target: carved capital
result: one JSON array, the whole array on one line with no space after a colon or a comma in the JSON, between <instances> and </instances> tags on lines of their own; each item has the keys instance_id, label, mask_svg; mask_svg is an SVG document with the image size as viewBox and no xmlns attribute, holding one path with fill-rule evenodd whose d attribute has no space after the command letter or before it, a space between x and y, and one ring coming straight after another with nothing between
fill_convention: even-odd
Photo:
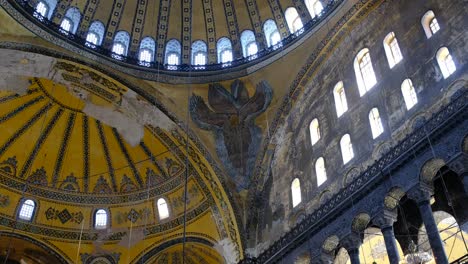
<instances>
[{"instance_id":1,"label":"carved capital","mask_svg":"<svg viewBox=\"0 0 468 264\"><path fill-rule=\"evenodd\" d=\"M377 216L372 219L372 222L376 225L380 227L382 229L388 227L393 226L394 222L396 222L397 218L397 211L395 210L390 210L384 209L380 211Z\"/></svg>"},{"instance_id":2,"label":"carved capital","mask_svg":"<svg viewBox=\"0 0 468 264\"><path fill-rule=\"evenodd\" d=\"M420 203L424 201L430 201L431 196L433 195L433 191L432 186L422 183L418 185L417 185L410 189L407 193L408 197L413 200L417 203Z\"/></svg>"},{"instance_id":3,"label":"carved capital","mask_svg":"<svg viewBox=\"0 0 468 264\"><path fill-rule=\"evenodd\" d=\"M362 240L360 235L358 233L352 232L340 240L341 245L348 251L360 249L359 248L362 243Z\"/></svg>"}]
</instances>

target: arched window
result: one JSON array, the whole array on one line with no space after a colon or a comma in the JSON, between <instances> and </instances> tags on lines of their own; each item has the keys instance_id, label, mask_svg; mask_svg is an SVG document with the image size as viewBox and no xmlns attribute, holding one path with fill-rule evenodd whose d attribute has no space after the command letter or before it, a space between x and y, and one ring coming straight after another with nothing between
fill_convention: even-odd
<instances>
[{"instance_id":1,"label":"arched window","mask_svg":"<svg viewBox=\"0 0 468 264\"><path fill-rule=\"evenodd\" d=\"M373 108L369 113L369 120L373 138L375 139L376 138L383 133L384 130L383 127L379 112L377 108Z\"/></svg>"},{"instance_id":2,"label":"arched window","mask_svg":"<svg viewBox=\"0 0 468 264\"><path fill-rule=\"evenodd\" d=\"M396 38L394 32L390 32L384 39L383 43L385 51L388 60L389 66L391 68L392 68L402 60L402 55Z\"/></svg>"},{"instance_id":3,"label":"arched window","mask_svg":"<svg viewBox=\"0 0 468 264\"><path fill-rule=\"evenodd\" d=\"M299 34L303 32L303 24L297 11L294 7L290 7L286 9L285 13L285 17L291 34L293 34L297 32Z\"/></svg>"},{"instance_id":4,"label":"arched window","mask_svg":"<svg viewBox=\"0 0 468 264\"><path fill-rule=\"evenodd\" d=\"M69 32L73 34L75 34L78 28L81 18L81 14L78 8L74 7L68 9L66 13L64 18L63 18L60 26L63 31L67 33Z\"/></svg>"},{"instance_id":5,"label":"arched window","mask_svg":"<svg viewBox=\"0 0 468 264\"><path fill-rule=\"evenodd\" d=\"M165 55L165 63L169 65L167 68L170 70L174 70L178 68L173 66L178 65L182 62L180 62L181 56L181 46L179 41L175 39L172 39L167 42L166 46Z\"/></svg>"},{"instance_id":6,"label":"arched window","mask_svg":"<svg viewBox=\"0 0 468 264\"><path fill-rule=\"evenodd\" d=\"M412 83L413 82L409 79L405 79L402 84L401 87L401 89L405 103L407 110L410 110L413 106L417 104L417 95Z\"/></svg>"},{"instance_id":7,"label":"arched window","mask_svg":"<svg viewBox=\"0 0 468 264\"><path fill-rule=\"evenodd\" d=\"M325 162L323 157L319 157L321 158L318 158L315 164L315 169L317 180L317 186L319 186L323 184L327 179L326 169L325 166Z\"/></svg>"},{"instance_id":8,"label":"arched window","mask_svg":"<svg viewBox=\"0 0 468 264\"><path fill-rule=\"evenodd\" d=\"M94 225L95 229L103 229L107 228L108 216L107 211L103 209L98 209L95 213L94 221L95 219Z\"/></svg>"},{"instance_id":9,"label":"arched window","mask_svg":"<svg viewBox=\"0 0 468 264\"><path fill-rule=\"evenodd\" d=\"M280 43L281 39L281 37L276 24L272 19L268 19L264 24L263 26L264 34L267 44L268 47L270 47Z\"/></svg>"},{"instance_id":10,"label":"arched window","mask_svg":"<svg viewBox=\"0 0 468 264\"><path fill-rule=\"evenodd\" d=\"M348 108L345 91L344 86L342 80L335 85L333 92L335 104L337 115L339 117L348 110Z\"/></svg>"},{"instance_id":11,"label":"arched window","mask_svg":"<svg viewBox=\"0 0 468 264\"><path fill-rule=\"evenodd\" d=\"M256 54L258 50L257 44L255 40L255 36L252 30L244 30L241 35L241 41L243 52L243 56L246 57L252 56Z\"/></svg>"},{"instance_id":12,"label":"arched window","mask_svg":"<svg viewBox=\"0 0 468 264\"><path fill-rule=\"evenodd\" d=\"M321 136L320 134L320 130L319 123L317 118L316 118L314 119L313 119L309 126L310 130L311 143L313 146L316 142L317 143Z\"/></svg>"},{"instance_id":13,"label":"arched window","mask_svg":"<svg viewBox=\"0 0 468 264\"><path fill-rule=\"evenodd\" d=\"M207 63L207 46L205 42L200 40L199 40L192 43L192 65L206 65ZM199 68L203 68L205 67L201 67Z\"/></svg>"},{"instance_id":14,"label":"arched window","mask_svg":"<svg viewBox=\"0 0 468 264\"><path fill-rule=\"evenodd\" d=\"M150 63L154 61L155 47L155 41L150 37L144 37L140 43L139 54L139 58L140 64L142 64L146 66L149 66L149 62Z\"/></svg>"},{"instance_id":15,"label":"arched window","mask_svg":"<svg viewBox=\"0 0 468 264\"><path fill-rule=\"evenodd\" d=\"M447 47L442 47L437 51L436 56L437 61L440 68L444 77L444 78L448 78L450 75L456 71L456 67L452 57Z\"/></svg>"},{"instance_id":16,"label":"arched window","mask_svg":"<svg viewBox=\"0 0 468 264\"><path fill-rule=\"evenodd\" d=\"M292 203L293 208L297 206L297 205L301 203L301 193L300 180L297 178L296 178L292 181L291 185Z\"/></svg>"},{"instance_id":17,"label":"arched window","mask_svg":"<svg viewBox=\"0 0 468 264\"><path fill-rule=\"evenodd\" d=\"M232 49L232 45L230 39L226 38L228 37L223 37L218 40L217 45L218 63L227 63L232 61L233 60Z\"/></svg>"},{"instance_id":18,"label":"arched window","mask_svg":"<svg viewBox=\"0 0 468 264\"><path fill-rule=\"evenodd\" d=\"M50 20L55 9L57 4L57 1L55 0L40 0L36 5L35 10L37 14L33 15L39 19L42 19L42 17L46 18Z\"/></svg>"},{"instance_id":19,"label":"arched window","mask_svg":"<svg viewBox=\"0 0 468 264\"><path fill-rule=\"evenodd\" d=\"M130 37L128 33L124 31L120 31L115 34L115 35L112 48L112 53L113 51L112 57L119 60L123 59L123 56L126 56L130 39Z\"/></svg>"},{"instance_id":20,"label":"arched window","mask_svg":"<svg viewBox=\"0 0 468 264\"><path fill-rule=\"evenodd\" d=\"M165 219L169 217L169 213L168 206L165 199L163 198L159 198L157 202L157 204L159 215L159 219L161 220Z\"/></svg>"},{"instance_id":21,"label":"arched window","mask_svg":"<svg viewBox=\"0 0 468 264\"><path fill-rule=\"evenodd\" d=\"M377 83L370 56L369 49L365 48L359 52L355 58L354 63L354 68L356 76L360 96L362 96L368 91Z\"/></svg>"},{"instance_id":22,"label":"arched window","mask_svg":"<svg viewBox=\"0 0 468 264\"><path fill-rule=\"evenodd\" d=\"M305 3L307 8L309 12L311 17L313 18L316 16L320 16L322 11L323 11L323 6L320 0L306 0Z\"/></svg>"},{"instance_id":23,"label":"arched window","mask_svg":"<svg viewBox=\"0 0 468 264\"><path fill-rule=\"evenodd\" d=\"M20 208L20 210L18 214L19 219L27 221L31 221L32 217L33 217L36 205L34 201L29 199L25 199L27 200L24 200Z\"/></svg>"},{"instance_id":24,"label":"arched window","mask_svg":"<svg viewBox=\"0 0 468 264\"><path fill-rule=\"evenodd\" d=\"M92 45L101 45L104 36L105 28L103 23L99 21L96 21L92 22L88 30L87 36L86 37L87 45L93 47L95 47Z\"/></svg>"},{"instance_id":25,"label":"arched window","mask_svg":"<svg viewBox=\"0 0 468 264\"><path fill-rule=\"evenodd\" d=\"M340 142L340 146L342 154L343 164L345 164L349 162L354 156L354 153L353 148L349 134L345 134L341 139Z\"/></svg>"},{"instance_id":26,"label":"arched window","mask_svg":"<svg viewBox=\"0 0 468 264\"><path fill-rule=\"evenodd\" d=\"M427 38L429 38L434 34L440 30L440 26L437 20L433 11L432 10L428 10L423 16L421 20L421 23L425 32Z\"/></svg>"}]
</instances>

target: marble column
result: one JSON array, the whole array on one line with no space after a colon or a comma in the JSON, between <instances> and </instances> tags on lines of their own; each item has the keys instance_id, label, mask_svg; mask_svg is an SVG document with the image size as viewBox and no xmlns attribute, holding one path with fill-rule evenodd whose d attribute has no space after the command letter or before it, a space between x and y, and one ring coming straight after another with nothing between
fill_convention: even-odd
<instances>
[{"instance_id":1,"label":"marble column","mask_svg":"<svg viewBox=\"0 0 468 264\"><path fill-rule=\"evenodd\" d=\"M397 218L397 213L395 209L393 210L383 209L378 216L373 219L373 223L380 227L383 235L387 252L388 257L391 264L398 264L400 260L396 239L394 234L393 225Z\"/></svg>"},{"instance_id":2,"label":"marble column","mask_svg":"<svg viewBox=\"0 0 468 264\"><path fill-rule=\"evenodd\" d=\"M359 248L362 243L362 239L361 239L359 234L354 232L344 238L341 242L342 246L347 250L350 260L351 264L360 264L359 252Z\"/></svg>"},{"instance_id":3,"label":"marble column","mask_svg":"<svg viewBox=\"0 0 468 264\"><path fill-rule=\"evenodd\" d=\"M425 227L431 248L433 252L434 257L437 264L449 264L448 259L444 249L444 246L439 233L433 214L430 203L430 199L432 194L432 190L429 186L425 185L421 185L412 188L408 193L408 197L416 202L422 219Z\"/></svg>"}]
</instances>

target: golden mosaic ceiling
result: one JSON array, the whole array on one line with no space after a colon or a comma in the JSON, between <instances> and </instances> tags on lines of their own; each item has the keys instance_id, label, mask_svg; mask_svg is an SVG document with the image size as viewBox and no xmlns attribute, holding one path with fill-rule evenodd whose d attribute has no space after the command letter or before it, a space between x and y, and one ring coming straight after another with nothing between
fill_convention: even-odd
<instances>
[{"instance_id":1,"label":"golden mosaic ceiling","mask_svg":"<svg viewBox=\"0 0 468 264\"><path fill-rule=\"evenodd\" d=\"M171 258L181 252L175 245L184 237L195 244L187 248L199 253L190 255L196 259L203 259L208 263L219 263L220 254L212 247L224 238L234 244L234 250L242 254L240 234L237 227L235 214L218 172L190 139L188 147L185 132L154 106L122 84L101 73L84 66L63 61L56 61L50 78L12 76L0 89L0 206L0 234L34 242L43 241L45 250L52 250L68 262L74 262L76 241L81 241L80 258L86 263L100 257L103 252L118 252L114 255L103 254L114 259L125 258L131 261L155 257L154 247L171 251ZM37 207L31 221L18 221L18 214L21 202L25 199L32 199ZM109 214L109 225L101 232L94 227L94 214L98 208L105 208ZM159 198L164 198L168 204L169 218L161 218L156 202ZM8 232L14 226L14 234Z\"/></svg>"}]
</instances>

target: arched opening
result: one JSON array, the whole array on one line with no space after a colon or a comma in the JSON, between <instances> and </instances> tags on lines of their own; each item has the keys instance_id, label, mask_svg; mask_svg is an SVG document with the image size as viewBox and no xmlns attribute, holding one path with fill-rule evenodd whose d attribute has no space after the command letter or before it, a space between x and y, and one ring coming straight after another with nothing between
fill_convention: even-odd
<instances>
[{"instance_id":1,"label":"arched opening","mask_svg":"<svg viewBox=\"0 0 468 264\"><path fill-rule=\"evenodd\" d=\"M290 7L286 9L285 13L285 17L291 34L296 34L294 33L301 34L303 31L303 24L301 19L297 11L294 7Z\"/></svg>"},{"instance_id":2,"label":"arched opening","mask_svg":"<svg viewBox=\"0 0 468 264\"><path fill-rule=\"evenodd\" d=\"M402 84L401 87L401 89L404 100L407 110L409 110L414 107L417 103L418 101L416 92L412 83L411 79L405 79Z\"/></svg>"},{"instance_id":3,"label":"arched opening","mask_svg":"<svg viewBox=\"0 0 468 264\"><path fill-rule=\"evenodd\" d=\"M368 91L373 88L377 82L372 64L371 58L370 56L369 49L363 48L356 56L354 62L354 69L357 81L360 96L362 96Z\"/></svg>"},{"instance_id":4,"label":"arched opening","mask_svg":"<svg viewBox=\"0 0 468 264\"><path fill-rule=\"evenodd\" d=\"M301 191L300 180L297 178L296 178L292 181L291 186L292 204L293 208L300 204L302 199L301 196Z\"/></svg>"},{"instance_id":5,"label":"arched opening","mask_svg":"<svg viewBox=\"0 0 468 264\"><path fill-rule=\"evenodd\" d=\"M440 26L437 20L433 11L432 10L428 10L423 16L421 20L421 23L424 30L427 38L429 39L433 35L440 30Z\"/></svg>"},{"instance_id":6,"label":"arched opening","mask_svg":"<svg viewBox=\"0 0 468 264\"><path fill-rule=\"evenodd\" d=\"M281 43L281 36L279 32L276 24L274 20L270 19L268 19L264 24L263 26L264 34L267 44L268 47L274 46ZM276 48L282 45L279 45L274 48Z\"/></svg>"},{"instance_id":7,"label":"arched opening","mask_svg":"<svg viewBox=\"0 0 468 264\"><path fill-rule=\"evenodd\" d=\"M149 67L149 63L153 62L154 58L156 44L152 37L144 37L140 43L139 54L139 58L140 64L142 64Z\"/></svg>"},{"instance_id":8,"label":"arched opening","mask_svg":"<svg viewBox=\"0 0 468 264\"><path fill-rule=\"evenodd\" d=\"M343 164L347 164L354 156L354 153L352 144L351 139L349 134L346 134L341 138L340 143L341 152L342 154Z\"/></svg>"},{"instance_id":9,"label":"arched opening","mask_svg":"<svg viewBox=\"0 0 468 264\"><path fill-rule=\"evenodd\" d=\"M108 225L108 214L106 210L104 209L97 209L94 216L94 225L95 229L106 229Z\"/></svg>"},{"instance_id":10,"label":"arched opening","mask_svg":"<svg viewBox=\"0 0 468 264\"><path fill-rule=\"evenodd\" d=\"M87 36L86 37L86 41L87 41L86 45L93 48L97 45L97 46L101 45L104 35L105 29L104 24L100 21L96 21L92 22L88 30Z\"/></svg>"},{"instance_id":11,"label":"arched opening","mask_svg":"<svg viewBox=\"0 0 468 264\"><path fill-rule=\"evenodd\" d=\"M394 32L390 32L385 38L383 42L384 47L386 55L389 65L390 68L392 68L397 64L403 59L397 39Z\"/></svg>"},{"instance_id":12,"label":"arched opening","mask_svg":"<svg viewBox=\"0 0 468 264\"><path fill-rule=\"evenodd\" d=\"M436 55L436 59L438 63L440 69L445 79L449 77L451 75L456 71L456 66L450 53L447 47L442 47L437 51Z\"/></svg>"},{"instance_id":13,"label":"arched opening","mask_svg":"<svg viewBox=\"0 0 468 264\"><path fill-rule=\"evenodd\" d=\"M255 58L256 53L258 52L258 48L257 45L253 31L249 30L244 30L241 35L241 41L243 53L243 56L247 58L248 56L251 59Z\"/></svg>"},{"instance_id":14,"label":"arched opening","mask_svg":"<svg viewBox=\"0 0 468 264\"><path fill-rule=\"evenodd\" d=\"M223 37L218 40L217 45L218 63L221 63L225 64L230 62L233 60L232 47L231 41L227 37Z\"/></svg>"},{"instance_id":15,"label":"arched opening","mask_svg":"<svg viewBox=\"0 0 468 264\"><path fill-rule=\"evenodd\" d=\"M159 198L157 202L157 206L159 215L159 219L162 220L163 220L169 217L169 210L168 205L165 199L163 198Z\"/></svg>"},{"instance_id":16,"label":"arched opening","mask_svg":"<svg viewBox=\"0 0 468 264\"><path fill-rule=\"evenodd\" d=\"M25 199L27 200L23 200L18 214L18 218L25 221L31 221L35 212L36 205L34 201L30 199Z\"/></svg>"},{"instance_id":17,"label":"arched opening","mask_svg":"<svg viewBox=\"0 0 468 264\"><path fill-rule=\"evenodd\" d=\"M339 117L345 113L348 109L347 101L344 86L342 81L339 81L335 86L333 90L334 99L336 111L337 113L337 117Z\"/></svg>"}]
</instances>

